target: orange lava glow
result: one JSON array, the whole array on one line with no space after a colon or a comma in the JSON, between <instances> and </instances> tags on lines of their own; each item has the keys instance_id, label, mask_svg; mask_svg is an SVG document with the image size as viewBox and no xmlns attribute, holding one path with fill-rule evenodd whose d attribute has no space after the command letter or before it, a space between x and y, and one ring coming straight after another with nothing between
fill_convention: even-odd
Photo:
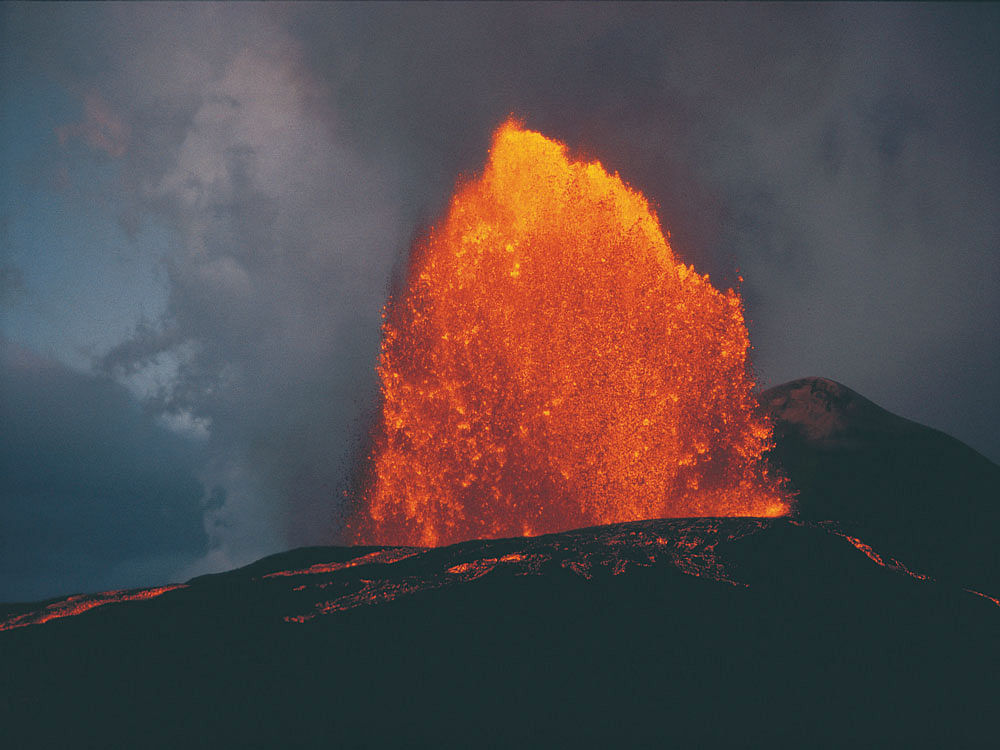
<instances>
[{"instance_id":1,"label":"orange lava glow","mask_svg":"<svg viewBox=\"0 0 1000 750\"><path fill-rule=\"evenodd\" d=\"M894 558L888 557L884 557L877 552L868 544L855 537L840 533L835 531L834 533L841 536L870 559L878 565L907 575L918 580L927 581L933 580L929 577L922 574L913 572L902 563Z\"/></svg>"},{"instance_id":2,"label":"orange lava glow","mask_svg":"<svg viewBox=\"0 0 1000 750\"><path fill-rule=\"evenodd\" d=\"M153 599L173 590L186 588L186 584L174 584L155 588L131 590L117 590L91 594L75 595L49 604L42 609L22 613L0 622L0 631L10 630L15 628L46 623L52 620L78 615L95 608L110 604Z\"/></svg>"},{"instance_id":3,"label":"orange lava glow","mask_svg":"<svg viewBox=\"0 0 1000 750\"><path fill-rule=\"evenodd\" d=\"M394 549L380 550L344 562L334 563L319 563L303 569L283 570L265 574L263 578L285 577L331 573L363 565L378 564L392 564L404 560L417 554L418 550L404 549Z\"/></svg>"},{"instance_id":4,"label":"orange lava glow","mask_svg":"<svg viewBox=\"0 0 1000 750\"><path fill-rule=\"evenodd\" d=\"M998 607L1000 607L1000 599L995 598L981 592L975 590L969 589L962 589L967 592L978 596L988 600Z\"/></svg>"},{"instance_id":5,"label":"orange lava glow","mask_svg":"<svg viewBox=\"0 0 1000 750\"><path fill-rule=\"evenodd\" d=\"M791 502L779 479L768 475L762 455L771 444L771 425L757 412L747 358L749 342L739 293L714 289L708 278L677 259L646 199L596 162L572 161L563 145L510 120L496 131L484 173L458 186L444 221L415 247L406 291L386 306L379 364L383 409L370 458L370 478L350 527L355 543L437 546L469 539L533 535L595 525L663 517L785 515Z\"/></svg>"}]
</instances>

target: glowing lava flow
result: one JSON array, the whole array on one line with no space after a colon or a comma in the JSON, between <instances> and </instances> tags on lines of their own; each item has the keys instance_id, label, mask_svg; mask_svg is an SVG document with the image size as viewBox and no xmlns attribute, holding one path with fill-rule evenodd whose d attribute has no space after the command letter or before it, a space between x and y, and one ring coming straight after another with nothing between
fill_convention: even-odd
<instances>
[{"instance_id":1,"label":"glowing lava flow","mask_svg":"<svg viewBox=\"0 0 1000 750\"><path fill-rule=\"evenodd\" d=\"M356 542L436 546L473 538L531 535L593 525L663 517L712 516L779 516L789 511L789 500L778 479L769 476L761 457L772 441L770 424L756 412L747 360L749 343L739 294L715 289L707 278L676 259L647 200L597 163L571 162L565 146L509 120L496 131L484 174L459 186L444 222L416 247L405 293L386 307L379 371L384 407L372 450L368 487L349 526Z\"/></svg>"},{"instance_id":2,"label":"glowing lava flow","mask_svg":"<svg viewBox=\"0 0 1000 750\"><path fill-rule=\"evenodd\" d=\"M55 619L79 615L92 609L110 604L154 599L170 591L186 588L186 584L175 584L148 589L118 590L89 594L75 595L49 604L40 610L34 610L12 616L0 622L0 632L16 628L45 623Z\"/></svg>"},{"instance_id":3,"label":"glowing lava flow","mask_svg":"<svg viewBox=\"0 0 1000 750\"><path fill-rule=\"evenodd\" d=\"M326 563L319 563L304 569L286 570L275 571L264 575L263 578L303 576L332 573L359 566L374 564L391 564L401 561L418 554L419 550L409 549L397 549L379 550L344 562Z\"/></svg>"}]
</instances>

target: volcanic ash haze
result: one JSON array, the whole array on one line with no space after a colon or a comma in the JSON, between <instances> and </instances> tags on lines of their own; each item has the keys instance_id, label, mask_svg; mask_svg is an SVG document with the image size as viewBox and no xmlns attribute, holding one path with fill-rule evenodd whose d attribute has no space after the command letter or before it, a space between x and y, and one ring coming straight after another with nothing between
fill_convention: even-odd
<instances>
[{"instance_id":1,"label":"volcanic ash haze","mask_svg":"<svg viewBox=\"0 0 1000 750\"><path fill-rule=\"evenodd\" d=\"M367 485L349 527L356 543L441 545L469 539L541 534L594 525L664 517L707 516L776 516L789 512L790 500L779 479L769 475L762 457L771 444L771 426L756 408L747 358L749 344L741 300L736 290L722 291L675 257L647 200L597 163L573 162L562 144L509 120L496 131L484 173L459 185L444 220L414 250L406 291L386 306L379 365L384 410L373 441Z\"/></svg>"}]
</instances>

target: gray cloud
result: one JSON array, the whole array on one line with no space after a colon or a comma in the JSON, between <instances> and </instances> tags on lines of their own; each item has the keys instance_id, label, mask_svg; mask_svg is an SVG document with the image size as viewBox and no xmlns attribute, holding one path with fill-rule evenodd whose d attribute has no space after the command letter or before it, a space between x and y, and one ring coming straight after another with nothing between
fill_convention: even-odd
<instances>
[{"instance_id":1,"label":"gray cloud","mask_svg":"<svg viewBox=\"0 0 1000 750\"><path fill-rule=\"evenodd\" d=\"M156 584L172 577L207 553L208 543L203 524L200 446L161 427L121 386L109 380L78 373L0 339L0 473L3 477L0 506L0 601L26 600L80 591Z\"/></svg>"},{"instance_id":2,"label":"gray cloud","mask_svg":"<svg viewBox=\"0 0 1000 750\"><path fill-rule=\"evenodd\" d=\"M997 143L1000 10L993 6L443 4L152 5L18 8L27 58L81 98L96 97L129 138L117 151L123 177L118 203L126 227L154 221L171 229L168 313L104 356L100 367L147 395L147 406L208 434L201 481L220 489L205 517L214 550L201 567L223 567L287 545L328 542L336 536L336 507L374 402L379 308L412 236L441 214L457 175L481 166L492 129L510 113L618 171L654 201L680 255L725 285L742 273L758 368L766 385L813 373L836 378L895 411L953 433L997 460L998 319L1000 315L997 199L1000 194Z\"/></svg>"},{"instance_id":3,"label":"gray cloud","mask_svg":"<svg viewBox=\"0 0 1000 750\"><path fill-rule=\"evenodd\" d=\"M128 378L167 361L173 362L176 375L154 394L154 403L168 413L192 415L209 426L207 483L226 487L225 504L209 517L227 519L210 566L232 565L286 545L326 542L335 532L338 493L342 491L375 391L372 368L378 342L378 320L391 264L403 243L395 207L385 199L384 175L336 136L336 115L329 94L303 63L297 41L275 24L264 29L215 66L207 65L182 98L193 103L180 138L172 138L155 171L137 171L142 206L173 227L179 244L167 259L170 282L169 312L158 328L146 328L103 358L104 370ZM166 42L159 28L150 43Z\"/></svg>"},{"instance_id":4,"label":"gray cloud","mask_svg":"<svg viewBox=\"0 0 1000 750\"><path fill-rule=\"evenodd\" d=\"M9 304L19 295L23 294L24 290L23 273L19 268L11 264L0 265L0 306L5 306Z\"/></svg>"}]
</instances>

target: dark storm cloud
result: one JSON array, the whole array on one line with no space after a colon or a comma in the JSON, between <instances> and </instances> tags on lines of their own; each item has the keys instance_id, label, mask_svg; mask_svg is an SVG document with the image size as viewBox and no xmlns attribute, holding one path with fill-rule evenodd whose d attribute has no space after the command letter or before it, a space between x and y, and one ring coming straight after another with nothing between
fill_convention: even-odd
<instances>
[{"instance_id":1,"label":"dark storm cloud","mask_svg":"<svg viewBox=\"0 0 1000 750\"><path fill-rule=\"evenodd\" d=\"M234 564L283 546L331 541L336 529L335 511L374 400L379 308L415 234L441 214L457 175L481 167L492 129L510 113L620 173L653 200L680 256L724 285L742 272L757 366L767 385L812 373L837 378L891 409L951 432L997 459L998 288L997 143L1000 10L995 7L814 5L380 4L16 6L25 67L35 65L93 107L67 132L109 147L123 175L116 201L126 228L156 221L171 230L168 312L106 355L100 367L138 388L177 428L207 432L202 483L220 489L205 517L215 545L205 568Z\"/></svg>"},{"instance_id":2,"label":"dark storm cloud","mask_svg":"<svg viewBox=\"0 0 1000 750\"><path fill-rule=\"evenodd\" d=\"M189 566L209 550L203 524L203 488L197 477L201 468L200 447L158 425L121 386L107 379L80 374L0 339L0 474L3 478L0 509L0 601L27 600L79 591L154 584Z\"/></svg>"}]
</instances>

